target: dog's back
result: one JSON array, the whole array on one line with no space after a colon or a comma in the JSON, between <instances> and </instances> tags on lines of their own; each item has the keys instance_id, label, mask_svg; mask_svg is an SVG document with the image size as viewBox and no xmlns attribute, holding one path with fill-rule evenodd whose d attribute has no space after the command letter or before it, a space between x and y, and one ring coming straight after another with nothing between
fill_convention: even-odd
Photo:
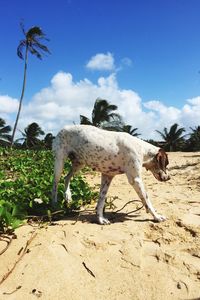
<instances>
[{"instance_id":1,"label":"dog's back","mask_svg":"<svg viewBox=\"0 0 200 300\"><path fill-rule=\"evenodd\" d=\"M122 132L118 132L103 130L93 126L87 125L73 125L69 126L66 126L59 132L54 141L53 146L53 150L56 152L60 152L62 148L62 153L65 153L65 157L68 157L70 153L72 153L88 163L91 161L98 161L103 159L108 160L112 160L117 158L125 159L129 154L131 152L135 154L134 156L138 157L143 156L145 151L152 151L152 153L156 153L158 148L136 137L134 137L127 133Z\"/></svg>"},{"instance_id":2,"label":"dog's back","mask_svg":"<svg viewBox=\"0 0 200 300\"><path fill-rule=\"evenodd\" d=\"M63 153L65 154L65 158L69 157L75 160L79 161L80 164L92 167L94 169L103 172L110 171L111 169L116 171L121 174L124 171L119 167L125 159L123 156L120 145L119 137L117 133L99 129L95 127L86 125L77 125L75 126L67 126L62 130L59 133L54 141L53 148L56 154ZM111 166L111 161L113 162Z\"/></svg>"}]
</instances>

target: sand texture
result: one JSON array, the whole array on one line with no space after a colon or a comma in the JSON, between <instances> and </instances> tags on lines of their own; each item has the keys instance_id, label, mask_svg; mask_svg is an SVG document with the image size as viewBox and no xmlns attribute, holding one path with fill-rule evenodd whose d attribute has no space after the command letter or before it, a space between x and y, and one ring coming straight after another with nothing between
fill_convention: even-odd
<instances>
[{"instance_id":1,"label":"sand texture","mask_svg":"<svg viewBox=\"0 0 200 300\"><path fill-rule=\"evenodd\" d=\"M151 215L147 214L144 208L136 211L142 204L138 201L130 203L117 213L113 213L122 208L127 202L139 199L124 175L116 176L111 185L109 191L106 215L111 221L111 225L101 226L95 223L94 205L84 210L77 216L58 221L51 225L35 226L25 225L16 230L17 239L13 239L9 247L0 257L0 299L18 300L33 299L77 300L86 299L94 300L107 299L157 300L200 299L200 153L169 153L171 180L165 183L158 182L150 173L144 170L143 175L144 182L148 193L156 210L167 217L167 221L160 223L153 222ZM99 189L100 175L96 173L86 175L87 180L95 189ZM0 240L0 251L5 247L6 241Z\"/></svg>"}]
</instances>

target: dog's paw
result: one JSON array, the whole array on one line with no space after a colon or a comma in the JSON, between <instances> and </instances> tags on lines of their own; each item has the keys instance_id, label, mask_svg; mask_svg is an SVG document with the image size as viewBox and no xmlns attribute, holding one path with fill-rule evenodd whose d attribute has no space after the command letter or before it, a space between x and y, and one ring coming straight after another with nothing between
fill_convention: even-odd
<instances>
[{"instance_id":1,"label":"dog's paw","mask_svg":"<svg viewBox=\"0 0 200 300\"><path fill-rule=\"evenodd\" d=\"M110 223L111 222L107 219L103 217L98 217L98 223L101 225L109 225Z\"/></svg>"},{"instance_id":2,"label":"dog's paw","mask_svg":"<svg viewBox=\"0 0 200 300\"><path fill-rule=\"evenodd\" d=\"M166 217L161 215L156 215L154 218L155 221L158 222L162 222L166 220Z\"/></svg>"},{"instance_id":3,"label":"dog's paw","mask_svg":"<svg viewBox=\"0 0 200 300\"><path fill-rule=\"evenodd\" d=\"M72 197L70 189L69 191L68 189L65 193L65 200L68 204L69 203L72 201Z\"/></svg>"}]
</instances>

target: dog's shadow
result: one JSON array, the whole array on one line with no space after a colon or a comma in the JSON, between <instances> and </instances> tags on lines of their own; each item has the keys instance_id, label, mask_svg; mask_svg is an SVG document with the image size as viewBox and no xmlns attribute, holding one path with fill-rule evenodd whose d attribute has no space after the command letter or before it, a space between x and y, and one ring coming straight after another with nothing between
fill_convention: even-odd
<instances>
[{"instance_id":1,"label":"dog's shadow","mask_svg":"<svg viewBox=\"0 0 200 300\"><path fill-rule=\"evenodd\" d=\"M121 212L116 212L118 213L106 211L103 216L109 220L111 224L120 223L127 222L125 221L144 222L149 222L149 221L153 222L155 220L148 218L142 218L141 214L129 214ZM73 213L75 214L69 216L65 216L60 219L64 220L70 220L75 226L75 224L80 222L83 223L98 224L95 210L93 211L85 211L78 213Z\"/></svg>"}]
</instances>

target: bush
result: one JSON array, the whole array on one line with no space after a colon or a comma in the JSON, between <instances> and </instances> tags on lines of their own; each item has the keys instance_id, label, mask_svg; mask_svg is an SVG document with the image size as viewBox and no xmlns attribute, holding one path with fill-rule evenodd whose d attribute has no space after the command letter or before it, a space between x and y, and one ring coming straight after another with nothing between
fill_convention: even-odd
<instances>
[{"instance_id":1,"label":"bush","mask_svg":"<svg viewBox=\"0 0 200 300\"><path fill-rule=\"evenodd\" d=\"M15 228L20 225L26 216L31 215L38 215L51 214L52 210L51 203L51 193L53 181L53 156L51 151L20 150L0 148L0 164L1 168L0 173L0 231L4 231L9 227ZM56 209L61 209L66 213L68 213L75 209L79 209L83 205L89 203L96 198L97 194L91 190L89 186L83 179L83 175L80 174L71 180L72 198L72 203L67 208L64 200L64 179L62 176L58 191L58 204ZM64 172L67 173L70 167L70 162L68 161L65 165Z\"/></svg>"}]
</instances>

